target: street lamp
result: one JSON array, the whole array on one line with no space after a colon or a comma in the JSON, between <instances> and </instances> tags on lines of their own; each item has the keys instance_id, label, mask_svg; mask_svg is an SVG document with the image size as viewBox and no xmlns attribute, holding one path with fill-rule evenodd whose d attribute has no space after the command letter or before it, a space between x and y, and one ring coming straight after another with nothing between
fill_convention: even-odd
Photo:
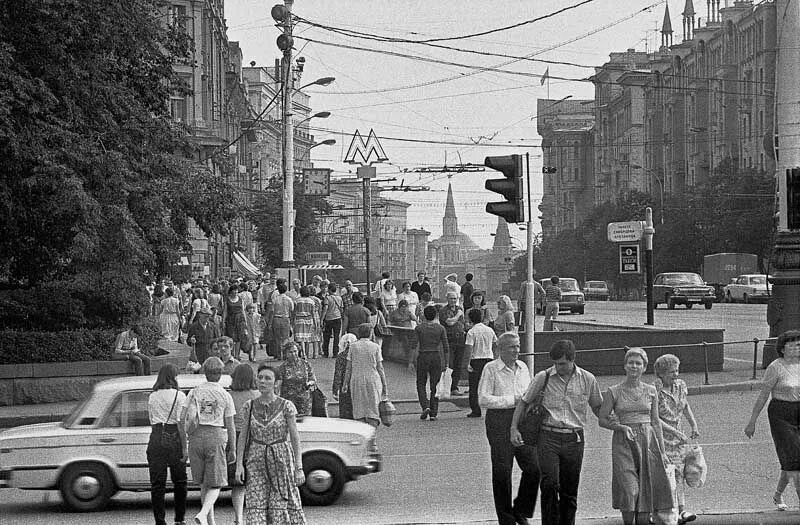
<instances>
[{"instance_id":1,"label":"street lamp","mask_svg":"<svg viewBox=\"0 0 800 525\"><path fill-rule=\"evenodd\" d=\"M291 45L284 52L284 101L282 110L283 138L283 205L282 222L283 266L289 268L294 266L294 204L294 125L292 121L293 101L293 93L313 85L327 86L334 81L336 77L323 77L294 90L293 83L293 74L291 64ZM290 35L291 31L290 23L287 28Z\"/></svg>"},{"instance_id":2,"label":"street lamp","mask_svg":"<svg viewBox=\"0 0 800 525\"><path fill-rule=\"evenodd\" d=\"M321 111L303 119L295 124L294 125L295 128L299 127L302 124L312 119L313 118L328 118L331 114L331 112L327 111Z\"/></svg>"},{"instance_id":3,"label":"street lamp","mask_svg":"<svg viewBox=\"0 0 800 525\"><path fill-rule=\"evenodd\" d=\"M658 182L660 191L659 193L660 197L660 206L659 210L660 218L660 224L664 225L664 182L663 178L659 177L658 173L654 170L638 165L634 164L630 164L629 167L633 169L641 169L650 174L654 176L655 180Z\"/></svg>"}]
</instances>

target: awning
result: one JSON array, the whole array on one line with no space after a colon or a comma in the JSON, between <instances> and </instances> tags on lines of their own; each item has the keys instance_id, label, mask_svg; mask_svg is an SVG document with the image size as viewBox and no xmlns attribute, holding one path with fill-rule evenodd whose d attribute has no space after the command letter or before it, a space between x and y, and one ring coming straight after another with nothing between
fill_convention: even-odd
<instances>
[{"instance_id":1,"label":"awning","mask_svg":"<svg viewBox=\"0 0 800 525\"><path fill-rule=\"evenodd\" d=\"M255 278L263 274L244 254L237 250L233 252L233 268L246 277L251 278Z\"/></svg>"},{"instance_id":2,"label":"awning","mask_svg":"<svg viewBox=\"0 0 800 525\"><path fill-rule=\"evenodd\" d=\"M336 264L334 265L303 265L298 268L301 270L332 270L345 269L340 265Z\"/></svg>"}]
</instances>

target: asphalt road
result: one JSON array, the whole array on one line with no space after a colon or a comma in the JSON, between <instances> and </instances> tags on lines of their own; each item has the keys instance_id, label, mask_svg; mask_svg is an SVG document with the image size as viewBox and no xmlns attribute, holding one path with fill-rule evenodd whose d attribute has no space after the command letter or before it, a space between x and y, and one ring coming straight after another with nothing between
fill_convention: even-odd
<instances>
[{"instance_id":1,"label":"asphalt road","mask_svg":"<svg viewBox=\"0 0 800 525\"><path fill-rule=\"evenodd\" d=\"M766 320L766 304L715 303L710 311L698 306L690 310L678 305L674 310L669 310L662 306L654 311L654 328L724 328L724 341L729 342L747 341L745 343L725 344L725 370L751 367L753 356L753 338L763 340L769 336L769 327ZM644 325L647 318L646 302L642 301L611 301L605 302L591 301L586 303L585 315L562 313L559 317L564 319L577 321L594 320L598 322L628 326Z\"/></svg>"},{"instance_id":2,"label":"asphalt road","mask_svg":"<svg viewBox=\"0 0 800 525\"><path fill-rule=\"evenodd\" d=\"M305 509L310 524L478 523L494 519L491 494L489 454L482 419L468 419L465 412L445 403L448 409L437 422L420 421L415 415L400 416L393 427L379 429L379 446L385 457L385 471L348 484L342 499L333 506ZM690 397L700 425L703 444L709 466L709 476L705 488L689 490L688 501L694 511L707 513L769 511L778 468L764 413L761 418L754 439L748 440L742 432L756 394L752 392L733 392ZM50 524L67 525L113 523L121 525L151 523L149 495L125 493L116 496L107 510L91 514L64 513L56 492L30 492L8 489L1 491L0 514L2 524ZM587 445L579 499L579 517L583 520L619 515L610 507L610 432L600 429L593 420L587 432ZM233 519L228 496L224 496L219 523L230 523ZM773 523L780 516L774 512L766 515L753 515L753 522ZM199 507L197 493L190 495L189 519ZM785 497L796 510L797 500L790 490Z\"/></svg>"}]
</instances>

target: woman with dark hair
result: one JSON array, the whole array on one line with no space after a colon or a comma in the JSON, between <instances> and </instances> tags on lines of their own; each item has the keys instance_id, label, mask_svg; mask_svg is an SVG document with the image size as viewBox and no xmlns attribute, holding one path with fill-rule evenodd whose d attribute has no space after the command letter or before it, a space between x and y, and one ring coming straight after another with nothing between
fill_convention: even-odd
<instances>
[{"instance_id":1,"label":"woman with dark hair","mask_svg":"<svg viewBox=\"0 0 800 525\"><path fill-rule=\"evenodd\" d=\"M756 422L767 401L772 396L768 408L768 419L773 440L781 468L781 475L773 501L778 510L786 510L787 506L783 501L782 493L789 480L793 481L799 500L800 498L800 330L789 330L781 334L776 340L775 349L779 357L769 364L762 379L762 388L753 408L751 418L744 431L749 439L754 435Z\"/></svg>"},{"instance_id":2,"label":"woman with dark hair","mask_svg":"<svg viewBox=\"0 0 800 525\"><path fill-rule=\"evenodd\" d=\"M342 391L350 392L353 408L353 418L368 423L376 428L380 423L379 402L388 396L386 379L383 367L380 347L370 340L372 326L368 323L360 324L357 330L358 340L350 345L350 352L347 358L347 366L343 383Z\"/></svg>"},{"instance_id":3,"label":"woman with dark hair","mask_svg":"<svg viewBox=\"0 0 800 525\"><path fill-rule=\"evenodd\" d=\"M293 403L276 395L276 370L263 363L258 367L257 384L260 396L254 399L246 401L242 407L243 425L237 442L236 479L245 484L246 498L246 524L251 525L283 524L300 525L306 524L298 487L305 483L299 434L296 425L297 412Z\"/></svg>"},{"instance_id":4,"label":"woman with dark hair","mask_svg":"<svg viewBox=\"0 0 800 525\"><path fill-rule=\"evenodd\" d=\"M243 300L239 296L239 290L237 286L230 286L228 293L223 302L223 316L224 334L234 340L234 344L233 357L238 360L242 343L247 343L248 339Z\"/></svg>"},{"instance_id":5,"label":"woman with dark hair","mask_svg":"<svg viewBox=\"0 0 800 525\"><path fill-rule=\"evenodd\" d=\"M165 288L165 297L161 302L161 312L159 316L159 323L162 335L167 339L173 341L178 341L182 322L182 308L179 299L174 296L174 291L172 287Z\"/></svg>"},{"instance_id":6,"label":"woman with dark hair","mask_svg":"<svg viewBox=\"0 0 800 525\"><path fill-rule=\"evenodd\" d=\"M178 424L185 406L186 398L185 394L179 390L177 379L179 371L176 365L169 362L159 369L158 375L148 400L148 414L152 429L147 448L147 458L150 477L152 507L156 525L166 525L165 516L165 493L168 468L174 488L174 521L176 525L183 524L186 506L187 482L186 459L183 455L186 439L183 426ZM163 433L177 435L177 439L170 447L168 441L162 440Z\"/></svg>"},{"instance_id":7,"label":"woman with dark hair","mask_svg":"<svg viewBox=\"0 0 800 525\"><path fill-rule=\"evenodd\" d=\"M352 399L349 391L344 389L344 379L351 345L357 341L356 335L348 332L341 337L340 342L340 347L336 356L332 387L333 398L339 402L339 408L338 417L344 419L353 419L353 410Z\"/></svg>"},{"instance_id":8,"label":"woman with dark hair","mask_svg":"<svg viewBox=\"0 0 800 525\"><path fill-rule=\"evenodd\" d=\"M205 290L201 287L197 287L192 290L192 301L191 303L189 319L187 324L190 325L194 321L198 311L205 307L211 307L206 297Z\"/></svg>"},{"instance_id":9,"label":"woman with dark hair","mask_svg":"<svg viewBox=\"0 0 800 525\"><path fill-rule=\"evenodd\" d=\"M210 292L207 299L210 307L217 310L215 311L220 311L223 299L221 291L223 290L218 283L214 283L211 288Z\"/></svg>"},{"instance_id":10,"label":"woman with dark hair","mask_svg":"<svg viewBox=\"0 0 800 525\"><path fill-rule=\"evenodd\" d=\"M465 312L466 328L468 329L472 327L473 323L469 322L469 311L474 310L479 310L481 313L481 322L487 326L492 327L493 325L493 317L488 307L485 303L485 297L483 292L477 291L471 294L470 299L473 306Z\"/></svg>"},{"instance_id":11,"label":"woman with dark hair","mask_svg":"<svg viewBox=\"0 0 800 525\"><path fill-rule=\"evenodd\" d=\"M229 393L233 399L235 411L234 420L237 443L244 424L245 414L243 407L244 403L250 400L258 398L260 394L253 369L249 364L243 363L236 366L232 374L232 379ZM244 485L236 478L236 463L230 463L228 467L228 484L232 489L231 496L235 514L234 519L234 524L243 524L245 490Z\"/></svg>"},{"instance_id":12,"label":"woman with dark hair","mask_svg":"<svg viewBox=\"0 0 800 525\"><path fill-rule=\"evenodd\" d=\"M278 279L276 286L277 294L274 295L267 323L271 328L272 340L272 346L276 354L274 357L280 359L284 359L283 349L287 343L291 335L291 317L294 311L294 303L287 295L287 288L284 279Z\"/></svg>"},{"instance_id":13,"label":"woman with dark hair","mask_svg":"<svg viewBox=\"0 0 800 525\"><path fill-rule=\"evenodd\" d=\"M299 348L297 344L290 341L284 346L283 350L286 360L277 368L276 387L281 396L294 403L298 413L302 415L309 415L311 410L310 389L316 387L316 378L309 362L299 355Z\"/></svg>"},{"instance_id":14,"label":"woman with dark hair","mask_svg":"<svg viewBox=\"0 0 800 525\"><path fill-rule=\"evenodd\" d=\"M151 309L151 315L155 317L159 317L161 313L161 302L164 297L164 288L163 284L157 284L154 288L152 304Z\"/></svg>"}]
</instances>

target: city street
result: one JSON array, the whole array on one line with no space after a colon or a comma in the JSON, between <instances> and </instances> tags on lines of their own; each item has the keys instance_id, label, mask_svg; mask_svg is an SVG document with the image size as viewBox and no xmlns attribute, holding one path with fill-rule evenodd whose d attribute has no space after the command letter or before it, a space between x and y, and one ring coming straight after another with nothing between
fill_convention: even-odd
<instances>
[{"instance_id":1,"label":"city street","mask_svg":"<svg viewBox=\"0 0 800 525\"><path fill-rule=\"evenodd\" d=\"M327 524L404 523L463 523L493 519L489 456L483 421L464 417L466 412L446 403L447 410L437 423L420 421L415 415L402 415L392 427L379 429L379 446L385 457L385 471L348 484L342 499L331 507L306 508L309 523ZM701 513L723 513L727 511L768 511L772 508L771 497L777 477L778 467L765 416L760 419L754 439L748 440L742 431L756 394L735 392L690 397L700 425L703 444L709 466L709 476L705 488L688 491L689 508ZM58 494L4 490L2 512L4 524L41 524L58 522L64 525L112 523L123 525L145 523L151 520L149 494L124 493L115 497L106 511L90 514L64 513ZM587 446L580 493L580 519L618 516L610 505L610 432L599 429L594 419L587 432ZM229 523L232 518L229 497L224 496L220 523ZM198 493L190 494L190 514L198 509ZM796 509L797 501L790 489L786 494L786 501Z\"/></svg>"}]
</instances>

